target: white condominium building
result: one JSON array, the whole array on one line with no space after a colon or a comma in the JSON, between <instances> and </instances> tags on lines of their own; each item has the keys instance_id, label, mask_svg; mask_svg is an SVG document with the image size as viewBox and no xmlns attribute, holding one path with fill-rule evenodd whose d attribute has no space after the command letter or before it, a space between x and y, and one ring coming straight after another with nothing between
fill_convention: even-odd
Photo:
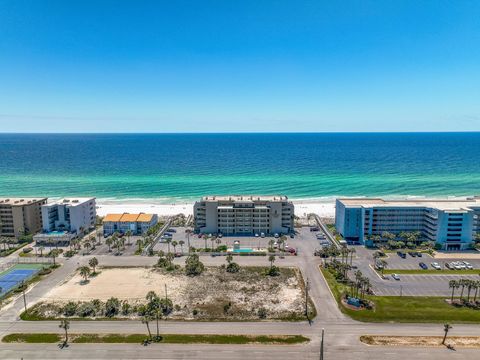
<instances>
[{"instance_id":1,"label":"white condominium building","mask_svg":"<svg viewBox=\"0 0 480 360\"><path fill-rule=\"evenodd\" d=\"M204 197L194 205L194 213L195 231L201 233L207 233L227 235L249 235L265 233L266 234L285 234L294 231L294 204L290 202L286 196L279 196L233 195L231 196L208 196Z\"/></svg>"},{"instance_id":2,"label":"white condominium building","mask_svg":"<svg viewBox=\"0 0 480 360\"><path fill-rule=\"evenodd\" d=\"M476 236L480 231L480 197L471 197L473 198L437 199L386 200L379 198L345 198L336 200L336 217L335 222L337 230L345 239L372 245L371 237L377 235L381 236L385 231L398 236L401 232L419 232L421 241L433 241L444 250L462 250L470 248Z\"/></svg>"},{"instance_id":3,"label":"white condominium building","mask_svg":"<svg viewBox=\"0 0 480 360\"><path fill-rule=\"evenodd\" d=\"M55 231L65 231L77 235L82 235L90 229L95 227L96 215L96 203L95 198L70 198L68 199L62 199L55 202L49 203L42 206L42 213L43 231L47 233Z\"/></svg>"}]
</instances>

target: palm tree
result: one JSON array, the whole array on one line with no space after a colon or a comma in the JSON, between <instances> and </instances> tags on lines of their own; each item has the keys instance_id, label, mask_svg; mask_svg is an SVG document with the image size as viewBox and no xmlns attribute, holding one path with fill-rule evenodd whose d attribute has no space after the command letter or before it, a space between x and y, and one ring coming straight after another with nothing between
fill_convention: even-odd
<instances>
[{"instance_id":1,"label":"palm tree","mask_svg":"<svg viewBox=\"0 0 480 360\"><path fill-rule=\"evenodd\" d=\"M43 257L43 250L46 249L42 246L39 247L40 252L40 256Z\"/></svg>"},{"instance_id":2,"label":"palm tree","mask_svg":"<svg viewBox=\"0 0 480 360\"><path fill-rule=\"evenodd\" d=\"M149 323L152 319L152 316L148 313L147 313L143 315L141 319L142 323L142 324L146 324L146 325L148 332L149 336L148 339L151 340L152 338L150 329L149 324Z\"/></svg>"},{"instance_id":3,"label":"palm tree","mask_svg":"<svg viewBox=\"0 0 480 360\"><path fill-rule=\"evenodd\" d=\"M85 283L88 279L89 274L90 276L90 268L87 266L81 266L79 270L80 274L84 279Z\"/></svg>"},{"instance_id":4,"label":"palm tree","mask_svg":"<svg viewBox=\"0 0 480 360\"><path fill-rule=\"evenodd\" d=\"M189 251L190 253L190 235L192 231L190 228L187 228L185 231L185 232L187 236L187 242Z\"/></svg>"},{"instance_id":5,"label":"palm tree","mask_svg":"<svg viewBox=\"0 0 480 360\"><path fill-rule=\"evenodd\" d=\"M141 250L142 245L143 243L142 239L137 239L136 244L138 247L138 252L142 251Z\"/></svg>"},{"instance_id":6,"label":"palm tree","mask_svg":"<svg viewBox=\"0 0 480 360\"><path fill-rule=\"evenodd\" d=\"M457 281L455 280L450 280L449 283L449 288L453 289L452 290L451 298L451 302L453 302L454 295L455 289L459 287L459 285Z\"/></svg>"},{"instance_id":7,"label":"palm tree","mask_svg":"<svg viewBox=\"0 0 480 360\"><path fill-rule=\"evenodd\" d=\"M92 247L92 250L96 249L95 248L96 243L95 238L95 236L91 236L89 239L89 241Z\"/></svg>"},{"instance_id":8,"label":"palm tree","mask_svg":"<svg viewBox=\"0 0 480 360\"><path fill-rule=\"evenodd\" d=\"M464 289L466 284L466 280L465 279L461 279L460 281L459 279L459 287L460 285L462 289L461 291L460 300L464 299L463 298Z\"/></svg>"},{"instance_id":9,"label":"palm tree","mask_svg":"<svg viewBox=\"0 0 480 360\"><path fill-rule=\"evenodd\" d=\"M229 265L233 260L233 256L230 254L229 253L226 257L226 260Z\"/></svg>"},{"instance_id":10,"label":"palm tree","mask_svg":"<svg viewBox=\"0 0 480 360\"><path fill-rule=\"evenodd\" d=\"M97 230L96 234L97 236L97 244L100 245L101 245L102 232L101 234L101 232Z\"/></svg>"},{"instance_id":11,"label":"palm tree","mask_svg":"<svg viewBox=\"0 0 480 360\"><path fill-rule=\"evenodd\" d=\"M387 261L386 261L382 259L381 258L380 263L382 267L382 268L381 272L383 276L384 275L384 271L388 266L388 265Z\"/></svg>"},{"instance_id":12,"label":"palm tree","mask_svg":"<svg viewBox=\"0 0 480 360\"><path fill-rule=\"evenodd\" d=\"M213 253L214 248L214 244L216 240L216 239L215 237L211 237L210 239L211 243L211 249Z\"/></svg>"},{"instance_id":13,"label":"palm tree","mask_svg":"<svg viewBox=\"0 0 480 360\"><path fill-rule=\"evenodd\" d=\"M125 235L127 238L127 244L130 245L130 238L132 234L132 231L131 230L127 230L125 233Z\"/></svg>"},{"instance_id":14,"label":"palm tree","mask_svg":"<svg viewBox=\"0 0 480 360\"><path fill-rule=\"evenodd\" d=\"M149 313L153 313L155 315L156 323L156 339L158 340L160 339L159 332L159 320L161 317L161 312L160 299L158 295L153 291L149 291L146 296L146 298L148 301L147 307Z\"/></svg>"},{"instance_id":15,"label":"palm tree","mask_svg":"<svg viewBox=\"0 0 480 360\"><path fill-rule=\"evenodd\" d=\"M64 329L65 333L65 339L63 345L64 343L64 346L68 344L68 330L70 326L70 321L67 319L61 319L60 322L59 328L60 328Z\"/></svg>"},{"instance_id":16,"label":"palm tree","mask_svg":"<svg viewBox=\"0 0 480 360\"><path fill-rule=\"evenodd\" d=\"M474 281L470 280L471 279L466 279L467 295L467 302L469 302L470 298L470 294L472 289L473 289L475 285L474 286Z\"/></svg>"},{"instance_id":17,"label":"palm tree","mask_svg":"<svg viewBox=\"0 0 480 360\"><path fill-rule=\"evenodd\" d=\"M451 326L447 323L448 324L444 324L444 333L445 333L442 341L442 345L444 345L447 337L447 335L449 331L449 330L453 327Z\"/></svg>"},{"instance_id":18,"label":"palm tree","mask_svg":"<svg viewBox=\"0 0 480 360\"><path fill-rule=\"evenodd\" d=\"M111 237L110 237L105 240L107 241L105 241L108 246L108 252L111 252L111 246L113 242L113 238Z\"/></svg>"},{"instance_id":19,"label":"palm tree","mask_svg":"<svg viewBox=\"0 0 480 360\"><path fill-rule=\"evenodd\" d=\"M181 240L178 242L181 247L181 251L183 255L183 245L186 243L182 240Z\"/></svg>"},{"instance_id":20,"label":"palm tree","mask_svg":"<svg viewBox=\"0 0 480 360\"><path fill-rule=\"evenodd\" d=\"M95 275L96 266L98 266L98 262L99 263L97 258L95 257L94 257L89 260L89 266L92 267L93 272Z\"/></svg>"},{"instance_id":21,"label":"palm tree","mask_svg":"<svg viewBox=\"0 0 480 360\"><path fill-rule=\"evenodd\" d=\"M475 291L474 295L473 302L476 302L477 294L480 287L480 281L475 281Z\"/></svg>"},{"instance_id":22,"label":"palm tree","mask_svg":"<svg viewBox=\"0 0 480 360\"><path fill-rule=\"evenodd\" d=\"M176 253L176 247L178 244L178 242L176 241L172 241L172 243L171 243L174 249L174 253Z\"/></svg>"},{"instance_id":23,"label":"palm tree","mask_svg":"<svg viewBox=\"0 0 480 360\"><path fill-rule=\"evenodd\" d=\"M356 253L356 249L355 248L351 248L350 251L351 256L350 257L350 266L352 266L353 259L353 255Z\"/></svg>"},{"instance_id":24,"label":"palm tree","mask_svg":"<svg viewBox=\"0 0 480 360\"><path fill-rule=\"evenodd\" d=\"M168 254L167 252L166 258L169 263L169 266L172 266L172 263L174 258L174 254L169 252Z\"/></svg>"},{"instance_id":25,"label":"palm tree","mask_svg":"<svg viewBox=\"0 0 480 360\"><path fill-rule=\"evenodd\" d=\"M166 241L166 242L168 246L168 253L170 253L170 245L172 241L172 240L171 238L167 238Z\"/></svg>"},{"instance_id":26,"label":"palm tree","mask_svg":"<svg viewBox=\"0 0 480 360\"><path fill-rule=\"evenodd\" d=\"M84 246L85 249L87 249L87 253L89 253L89 248L90 250L91 245L90 241L86 240L88 241L85 241L83 246Z\"/></svg>"},{"instance_id":27,"label":"palm tree","mask_svg":"<svg viewBox=\"0 0 480 360\"><path fill-rule=\"evenodd\" d=\"M58 249L54 249L50 251L50 255L53 259L53 265L55 266L56 264L55 259L59 254L60 253Z\"/></svg>"},{"instance_id":28,"label":"palm tree","mask_svg":"<svg viewBox=\"0 0 480 360\"><path fill-rule=\"evenodd\" d=\"M270 263L270 268L273 268L273 264L275 261L275 255L271 254L273 255L270 255L268 259Z\"/></svg>"},{"instance_id":29,"label":"palm tree","mask_svg":"<svg viewBox=\"0 0 480 360\"><path fill-rule=\"evenodd\" d=\"M207 246L207 241L209 237L207 234L203 234L205 235L203 236L205 245L204 249L206 252Z\"/></svg>"}]
</instances>

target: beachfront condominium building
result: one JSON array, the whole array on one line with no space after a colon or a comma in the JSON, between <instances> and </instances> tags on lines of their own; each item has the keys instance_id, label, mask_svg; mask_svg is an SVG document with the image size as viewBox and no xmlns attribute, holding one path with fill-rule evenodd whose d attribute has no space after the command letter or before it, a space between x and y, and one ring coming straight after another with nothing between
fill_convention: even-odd
<instances>
[{"instance_id":1,"label":"beachfront condominium building","mask_svg":"<svg viewBox=\"0 0 480 360\"><path fill-rule=\"evenodd\" d=\"M0 198L0 236L15 237L25 234L33 234L41 230L42 226L41 210L41 206L47 203L47 198Z\"/></svg>"},{"instance_id":2,"label":"beachfront condominium building","mask_svg":"<svg viewBox=\"0 0 480 360\"><path fill-rule=\"evenodd\" d=\"M194 205L194 213L195 231L201 233L230 235L276 234L285 234L294 231L294 205L290 202L286 196L269 196L237 195L235 196L208 196L204 197Z\"/></svg>"},{"instance_id":3,"label":"beachfront condominium building","mask_svg":"<svg viewBox=\"0 0 480 360\"><path fill-rule=\"evenodd\" d=\"M480 196L462 199L422 199L388 200L377 198L345 198L336 200L336 217L335 222L337 231L347 240L351 240L373 246L373 237L380 237L380 241L384 241L385 232L393 234L399 239L399 235L403 232L419 234L419 241L432 241L436 243L438 248L445 250L464 250L470 248L480 230Z\"/></svg>"},{"instance_id":4,"label":"beachfront condominium building","mask_svg":"<svg viewBox=\"0 0 480 360\"><path fill-rule=\"evenodd\" d=\"M104 217L103 222L103 230L104 236L108 236L116 232L123 234L130 230L132 235L141 235L147 232L147 231L158 223L158 216L155 214L147 214L143 213L135 214L124 213L122 214L108 214Z\"/></svg>"},{"instance_id":5,"label":"beachfront condominium building","mask_svg":"<svg viewBox=\"0 0 480 360\"><path fill-rule=\"evenodd\" d=\"M62 199L48 204L42 205L42 226L44 233L48 233L58 231L63 231L79 236L84 234L90 229L95 228L96 216L96 203L95 198L71 198L67 199Z\"/></svg>"}]
</instances>

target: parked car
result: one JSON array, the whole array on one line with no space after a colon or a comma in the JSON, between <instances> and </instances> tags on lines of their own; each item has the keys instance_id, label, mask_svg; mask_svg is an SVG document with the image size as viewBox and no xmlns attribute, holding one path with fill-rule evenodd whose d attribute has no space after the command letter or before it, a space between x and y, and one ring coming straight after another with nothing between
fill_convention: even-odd
<instances>
[{"instance_id":1,"label":"parked car","mask_svg":"<svg viewBox=\"0 0 480 360\"><path fill-rule=\"evenodd\" d=\"M277 233L275 233L274 236L275 238L279 238L279 234Z\"/></svg>"},{"instance_id":2,"label":"parked car","mask_svg":"<svg viewBox=\"0 0 480 360\"><path fill-rule=\"evenodd\" d=\"M166 231L174 233L176 232L176 229L172 228L170 228Z\"/></svg>"},{"instance_id":3,"label":"parked car","mask_svg":"<svg viewBox=\"0 0 480 360\"><path fill-rule=\"evenodd\" d=\"M422 257L422 253L420 252L416 252L416 256L418 257Z\"/></svg>"},{"instance_id":4,"label":"parked car","mask_svg":"<svg viewBox=\"0 0 480 360\"><path fill-rule=\"evenodd\" d=\"M393 275L392 273L392 278L398 281L400 280L400 278L398 274L394 273Z\"/></svg>"},{"instance_id":5,"label":"parked car","mask_svg":"<svg viewBox=\"0 0 480 360\"><path fill-rule=\"evenodd\" d=\"M310 227L310 231L312 232L319 231L319 228L317 227Z\"/></svg>"},{"instance_id":6,"label":"parked car","mask_svg":"<svg viewBox=\"0 0 480 360\"><path fill-rule=\"evenodd\" d=\"M404 259L406 258L406 254L400 251L399 252L398 250L397 255Z\"/></svg>"},{"instance_id":7,"label":"parked car","mask_svg":"<svg viewBox=\"0 0 480 360\"><path fill-rule=\"evenodd\" d=\"M176 257L182 257L183 255L183 253L179 252L177 252L173 255Z\"/></svg>"},{"instance_id":8,"label":"parked car","mask_svg":"<svg viewBox=\"0 0 480 360\"><path fill-rule=\"evenodd\" d=\"M286 250L290 253L295 254L296 252L297 251L293 248L289 248Z\"/></svg>"},{"instance_id":9,"label":"parked car","mask_svg":"<svg viewBox=\"0 0 480 360\"><path fill-rule=\"evenodd\" d=\"M432 262L434 263L431 263L431 265L434 269L439 270L441 270L441 266L436 262Z\"/></svg>"},{"instance_id":10,"label":"parked car","mask_svg":"<svg viewBox=\"0 0 480 360\"><path fill-rule=\"evenodd\" d=\"M294 238L294 234L290 234L290 238L294 239L292 238Z\"/></svg>"},{"instance_id":11,"label":"parked car","mask_svg":"<svg viewBox=\"0 0 480 360\"><path fill-rule=\"evenodd\" d=\"M473 269L473 266L469 263L465 261L462 261L466 268L469 269Z\"/></svg>"},{"instance_id":12,"label":"parked car","mask_svg":"<svg viewBox=\"0 0 480 360\"><path fill-rule=\"evenodd\" d=\"M454 268L454 267L451 263L447 263L446 262L445 267L451 270L455 269Z\"/></svg>"},{"instance_id":13,"label":"parked car","mask_svg":"<svg viewBox=\"0 0 480 360\"><path fill-rule=\"evenodd\" d=\"M260 234L261 238L265 238L265 233L261 232L263 233Z\"/></svg>"},{"instance_id":14,"label":"parked car","mask_svg":"<svg viewBox=\"0 0 480 360\"><path fill-rule=\"evenodd\" d=\"M421 262L420 261L419 265L423 270L427 270L428 268L428 267L425 263Z\"/></svg>"},{"instance_id":15,"label":"parked car","mask_svg":"<svg viewBox=\"0 0 480 360\"><path fill-rule=\"evenodd\" d=\"M412 257L416 257L416 252L410 252L412 251L408 252L408 254Z\"/></svg>"},{"instance_id":16,"label":"parked car","mask_svg":"<svg viewBox=\"0 0 480 360\"><path fill-rule=\"evenodd\" d=\"M255 233L255 237L259 237L259 234L257 233Z\"/></svg>"}]
</instances>

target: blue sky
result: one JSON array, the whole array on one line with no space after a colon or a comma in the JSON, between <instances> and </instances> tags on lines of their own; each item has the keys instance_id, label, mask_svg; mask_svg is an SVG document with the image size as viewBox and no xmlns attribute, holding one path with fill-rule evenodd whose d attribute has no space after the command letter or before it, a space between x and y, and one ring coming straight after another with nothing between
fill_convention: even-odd
<instances>
[{"instance_id":1,"label":"blue sky","mask_svg":"<svg viewBox=\"0 0 480 360\"><path fill-rule=\"evenodd\" d=\"M0 0L0 132L209 132L298 131L480 131L480 2L475 1L192 1L45 1Z\"/></svg>"}]
</instances>

